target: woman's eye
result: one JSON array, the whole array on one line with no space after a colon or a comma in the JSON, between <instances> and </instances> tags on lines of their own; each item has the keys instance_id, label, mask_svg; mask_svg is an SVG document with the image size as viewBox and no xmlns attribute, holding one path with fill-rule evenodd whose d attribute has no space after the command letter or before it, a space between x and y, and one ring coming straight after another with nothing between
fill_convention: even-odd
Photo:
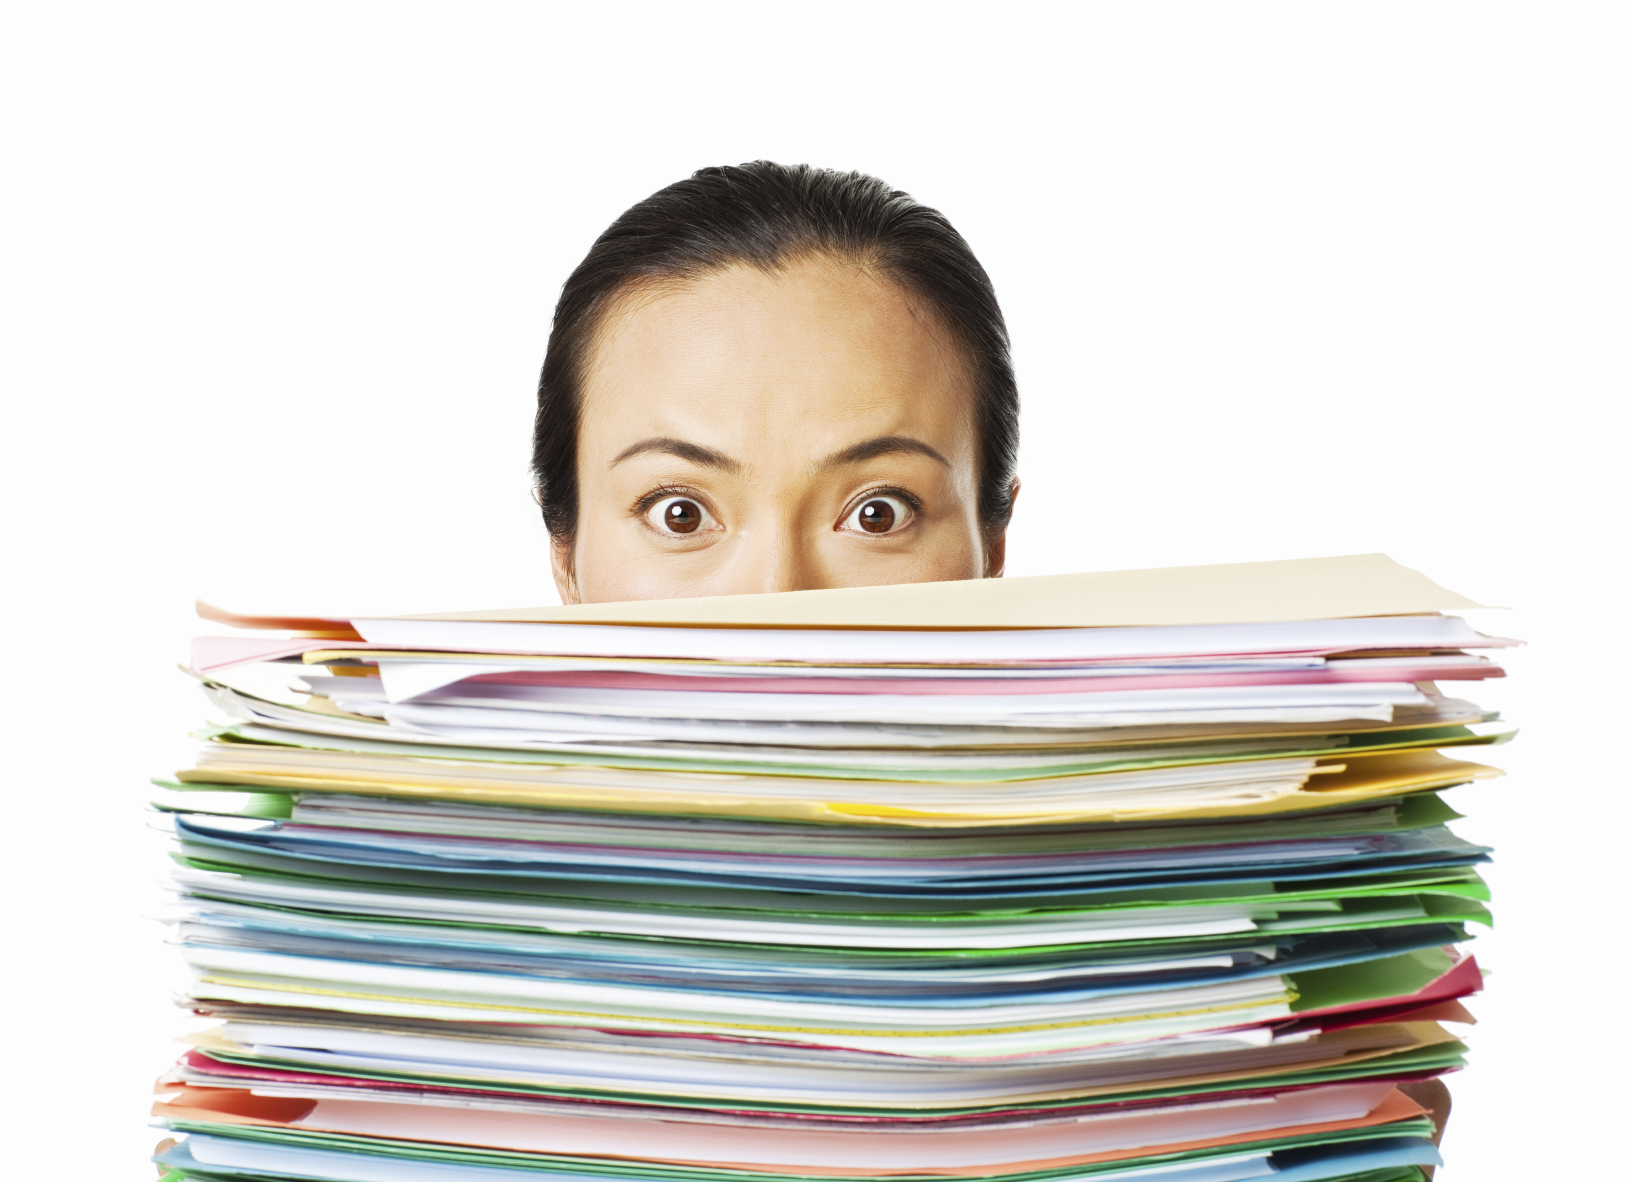
<instances>
[{"instance_id":1,"label":"woman's eye","mask_svg":"<svg viewBox=\"0 0 1625 1182\"><path fill-rule=\"evenodd\" d=\"M682 496L670 496L661 499L648 508L644 516L648 523L662 532L679 535L687 535L695 533L710 522L709 516L701 505L691 498Z\"/></svg>"},{"instance_id":2,"label":"woman's eye","mask_svg":"<svg viewBox=\"0 0 1625 1182\"><path fill-rule=\"evenodd\" d=\"M839 528L874 534L888 534L901 528L912 519L913 510L906 502L895 496L875 496L862 501Z\"/></svg>"}]
</instances>

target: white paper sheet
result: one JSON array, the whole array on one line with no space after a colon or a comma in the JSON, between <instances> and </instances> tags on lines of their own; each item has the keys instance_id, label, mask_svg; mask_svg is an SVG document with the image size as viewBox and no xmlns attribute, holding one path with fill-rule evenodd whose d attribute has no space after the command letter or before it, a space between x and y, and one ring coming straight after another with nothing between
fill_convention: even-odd
<instances>
[{"instance_id":1,"label":"white paper sheet","mask_svg":"<svg viewBox=\"0 0 1625 1182\"><path fill-rule=\"evenodd\" d=\"M1339 651L1487 647L1510 643L1481 635L1456 616L1387 616L1351 619L1137 628L1113 628L908 631L736 628L673 628L610 625L505 623L412 619L357 619L351 623L368 642L392 648L753 661L781 661L931 665L983 662L1044 662L1172 655L1325 653Z\"/></svg>"}]
</instances>

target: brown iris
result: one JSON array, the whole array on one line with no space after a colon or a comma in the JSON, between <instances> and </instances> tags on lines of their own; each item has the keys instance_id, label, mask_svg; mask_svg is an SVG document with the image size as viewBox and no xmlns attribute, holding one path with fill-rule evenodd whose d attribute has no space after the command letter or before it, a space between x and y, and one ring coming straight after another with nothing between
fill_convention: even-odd
<instances>
[{"instance_id":1,"label":"brown iris","mask_svg":"<svg viewBox=\"0 0 1625 1182\"><path fill-rule=\"evenodd\" d=\"M701 510L694 502L686 500L673 500L667 506L663 514L665 528L675 533L686 534L694 532L700 525L702 518Z\"/></svg>"},{"instance_id":2,"label":"brown iris","mask_svg":"<svg viewBox=\"0 0 1625 1182\"><path fill-rule=\"evenodd\" d=\"M885 500L876 499L867 502L860 507L857 516L862 529L870 533L887 533L894 527L897 514L892 505Z\"/></svg>"}]
</instances>

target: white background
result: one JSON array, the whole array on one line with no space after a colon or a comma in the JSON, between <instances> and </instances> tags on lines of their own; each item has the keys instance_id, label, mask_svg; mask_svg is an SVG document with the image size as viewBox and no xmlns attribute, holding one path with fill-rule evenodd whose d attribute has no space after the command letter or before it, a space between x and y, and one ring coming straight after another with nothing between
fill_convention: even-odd
<instances>
[{"instance_id":1,"label":"white background","mask_svg":"<svg viewBox=\"0 0 1625 1182\"><path fill-rule=\"evenodd\" d=\"M1556 3L661 4L15 4L0 29L6 540L6 1052L8 1173L103 1179L149 1176L145 1097L182 1023L168 1002L160 929L140 918L163 851L143 830L143 777L170 770L203 706L178 673L194 594L242 609L426 610L533 604L553 597L525 469L532 394L555 294L594 236L633 201L703 165L763 157L872 171L947 212L994 276L1012 328L1024 402L1023 492L1009 545L1012 575L1383 550L1484 602L1516 607L1480 623L1531 641L1490 696L1528 727L1504 758L1510 778L1454 794L1466 835L1495 844L1498 930L1478 946L1493 975L1447 1141L1449 1180L1605 1176L1617 1120L1619 770L1606 736L1617 727L1622 236L1620 8Z\"/></svg>"}]
</instances>

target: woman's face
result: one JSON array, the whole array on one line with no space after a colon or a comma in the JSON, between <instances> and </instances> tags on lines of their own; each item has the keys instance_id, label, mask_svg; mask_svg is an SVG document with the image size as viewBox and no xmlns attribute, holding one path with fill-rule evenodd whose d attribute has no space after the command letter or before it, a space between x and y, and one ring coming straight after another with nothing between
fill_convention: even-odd
<instances>
[{"instance_id":1,"label":"woman's face","mask_svg":"<svg viewBox=\"0 0 1625 1182\"><path fill-rule=\"evenodd\" d=\"M976 578L1002 573L1003 537L984 539L977 518L976 440L969 373L955 345L926 311L889 283L845 262L814 256L773 274L742 265L623 297L601 326L584 380L578 452L580 507L574 545L554 549L554 575L565 602L603 602Z\"/></svg>"}]
</instances>

